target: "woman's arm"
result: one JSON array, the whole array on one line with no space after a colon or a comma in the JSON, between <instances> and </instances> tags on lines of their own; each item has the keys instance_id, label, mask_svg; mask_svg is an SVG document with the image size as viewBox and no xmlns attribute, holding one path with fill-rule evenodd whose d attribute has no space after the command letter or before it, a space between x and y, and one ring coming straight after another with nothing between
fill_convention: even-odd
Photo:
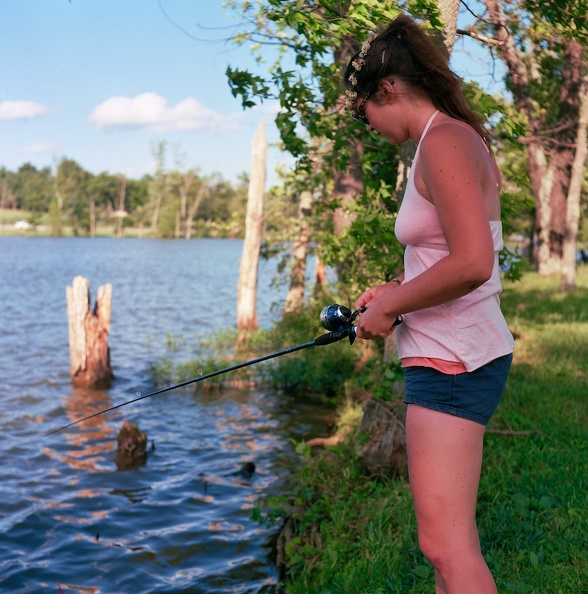
<instances>
[{"instance_id":1,"label":"woman's arm","mask_svg":"<svg viewBox=\"0 0 588 594\"><path fill-rule=\"evenodd\" d=\"M425 198L429 199L437 209L443 231L449 250L449 254L423 273L399 286L386 285L363 302L369 309L359 317L357 336L361 338L375 338L387 336L392 330L392 325L398 315L442 304L467 294L486 282L491 276L494 264L494 249L482 185L478 173L478 160L489 158L481 141L464 127L443 125L431 129L424 140L419 151L418 168L415 172L415 183Z\"/></svg>"}]
</instances>

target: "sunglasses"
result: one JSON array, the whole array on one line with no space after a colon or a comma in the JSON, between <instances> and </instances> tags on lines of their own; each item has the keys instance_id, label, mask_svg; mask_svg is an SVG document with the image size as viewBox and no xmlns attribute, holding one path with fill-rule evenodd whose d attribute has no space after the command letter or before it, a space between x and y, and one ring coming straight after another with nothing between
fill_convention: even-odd
<instances>
[{"instance_id":1,"label":"sunglasses","mask_svg":"<svg viewBox=\"0 0 588 594\"><path fill-rule=\"evenodd\" d=\"M369 125L369 121L365 113L365 106L369 98L373 91L369 91L365 96L360 103L358 107L354 108L351 112L351 116L357 121L365 125Z\"/></svg>"},{"instance_id":2,"label":"sunglasses","mask_svg":"<svg viewBox=\"0 0 588 594\"><path fill-rule=\"evenodd\" d=\"M377 83L376 86L369 91L364 97L360 103L358 107L354 108L351 112L351 116L357 121L369 127L369 121L365 112L365 107L368 100L372 94L377 87ZM387 80L392 85L394 84L394 80Z\"/></svg>"}]
</instances>

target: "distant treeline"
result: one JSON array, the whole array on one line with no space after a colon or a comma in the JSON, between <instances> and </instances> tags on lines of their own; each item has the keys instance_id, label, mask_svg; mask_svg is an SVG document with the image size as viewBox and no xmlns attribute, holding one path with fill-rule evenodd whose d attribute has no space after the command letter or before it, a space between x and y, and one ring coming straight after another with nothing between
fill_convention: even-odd
<instances>
[{"instance_id":1,"label":"distant treeline","mask_svg":"<svg viewBox=\"0 0 588 594\"><path fill-rule=\"evenodd\" d=\"M225 180L218 174L202 177L196 170L166 169L164 165L165 145L161 143L155 152L157 166L155 174L142 176L139 180L129 179L122 175L105 172L95 175L85 170L76 161L65 158L60 161L54 172L48 167L38 169L30 163L25 163L15 172L0 166L0 208L24 211L27 222L34 228L42 225L53 235L60 235L67 231L76 235L93 235L99 230L121 236L133 229L140 229L142 234L164 238L200 236L239 237L243 234L248 182L245 173L236 184Z\"/></svg>"}]
</instances>

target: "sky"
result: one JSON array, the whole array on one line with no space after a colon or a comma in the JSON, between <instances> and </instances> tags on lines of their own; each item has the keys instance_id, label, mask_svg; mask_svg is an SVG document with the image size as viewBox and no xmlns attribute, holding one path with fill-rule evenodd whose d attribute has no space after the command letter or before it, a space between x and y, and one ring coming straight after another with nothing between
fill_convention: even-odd
<instances>
[{"instance_id":1,"label":"sky","mask_svg":"<svg viewBox=\"0 0 588 594\"><path fill-rule=\"evenodd\" d=\"M267 167L268 185L277 182L276 167L292 161L277 149L278 135L273 123L278 105L266 103L244 111L238 98L233 98L225 73L227 67L256 68L249 46L237 48L225 41L240 23L223 5L222 0L0 0L0 165L14 172L24 163L53 168L63 158L73 159L90 173L110 172L136 179L155 170L154 149L161 140L167 143L167 167L194 168L202 175L218 173L231 182L250 169L252 140L260 122L264 122L269 145ZM464 43L455 45L455 70L463 77L480 81L486 88L491 84L483 57L475 57Z\"/></svg>"}]
</instances>

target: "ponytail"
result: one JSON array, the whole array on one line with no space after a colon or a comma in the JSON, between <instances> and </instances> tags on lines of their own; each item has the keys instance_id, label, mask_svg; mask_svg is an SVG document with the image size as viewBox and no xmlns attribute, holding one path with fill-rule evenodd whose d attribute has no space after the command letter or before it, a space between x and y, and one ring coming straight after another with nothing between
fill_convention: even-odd
<instances>
[{"instance_id":1,"label":"ponytail","mask_svg":"<svg viewBox=\"0 0 588 594\"><path fill-rule=\"evenodd\" d=\"M387 77L394 78L401 78L419 93L426 95L440 111L471 126L489 146L493 137L484 126L483 119L469 107L463 93L462 80L449 68L447 52L441 42L426 33L408 16L400 15L390 22L386 29L371 40L369 49L361 60L361 69L357 70L359 52L350 61L345 72L345 85L360 95L365 96L372 93L380 80Z\"/></svg>"}]
</instances>

